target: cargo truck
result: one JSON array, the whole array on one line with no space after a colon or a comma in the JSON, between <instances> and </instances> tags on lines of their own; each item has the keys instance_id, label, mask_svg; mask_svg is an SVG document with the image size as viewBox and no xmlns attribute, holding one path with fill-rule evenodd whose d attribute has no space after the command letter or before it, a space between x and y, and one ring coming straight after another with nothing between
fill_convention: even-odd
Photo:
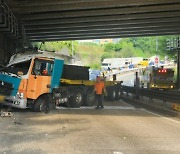
<instances>
[{"instance_id":1,"label":"cargo truck","mask_svg":"<svg viewBox=\"0 0 180 154\"><path fill-rule=\"evenodd\" d=\"M151 89L161 89L165 90L172 89L175 87L174 81L173 77L174 79L174 70L172 68L168 68L158 67L150 66L145 68L140 71L140 82L142 87L145 87Z\"/></svg>"},{"instance_id":2,"label":"cargo truck","mask_svg":"<svg viewBox=\"0 0 180 154\"><path fill-rule=\"evenodd\" d=\"M54 107L63 103L70 107L79 107L83 105L90 106L95 105L94 88L95 81L90 81L89 76L88 67L79 66L71 65L64 64L64 60L59 58L45 57L41 55L37 55L33 56L28 56L24 59L11 61L4 69L0 71L0 95L5 97L3 104L22 109L29 108L33 109L35 111L45 111L46 100L50 102L50 108L56 108ZM107 88L108 98L112 100L119 99L121 92L121 82L115 81L104 81Z\"/></svg>"}]
</instances>

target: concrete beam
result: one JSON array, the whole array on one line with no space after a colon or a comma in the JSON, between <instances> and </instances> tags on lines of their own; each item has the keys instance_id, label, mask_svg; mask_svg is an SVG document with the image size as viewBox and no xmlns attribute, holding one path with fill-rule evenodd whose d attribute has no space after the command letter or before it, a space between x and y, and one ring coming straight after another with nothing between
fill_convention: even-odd
<instances>
[{"instance_id":1,"label":"concrete beam","mask_svg":"<svg viewBox=\"0 0 180 154\"><path fill-rule=\"evenodd\" d=\"M107 26L101 27L102 26L96 27L91 27L71 29L61 29L61 31L50 31L44 32L28 33L27 31L27 35L30 39L34 38L32 39L38 38L36 39L42 38L57 37L61 38L62 36L68 38L73 36L77 36L79 37L84 36L88 37L93 35L96 36L103 34L109 35L114 34L118 35L119 36L126 34L134 34L135 36L135 33L140 35L140 33L142 37L146 32L154 32L160 33L158 32L164 33L162 32L166 33L167 32L176 33L180 30L179 26L180 22L176 23L176 26L171 23L167 24L162 23L161 25L147 24L142 24L136 25L136 24L128 26L115 26L105 27ZM112 30L109 30L110 29Z\"/></svg>"},{"instance_id":2,"label":"concrete beam","mask_svg":"<svg viewBox=\"0 0 180 154\"><path fill-rule=\"evenodd\" d=\"M56 11L63 11L89 9L102 9L107 8L126 7L138 6L155 5L161 5L172 4L176 4L180 3L178 0L164 1L165 0L155 1L154 0L148 1L144 1L144 2L137 0L132 0L124 1L114 0L108 1L110 0L88 1L68 1L64 2L60 1L52 1L52 0L48 2L46 1L42 1L44 2L36 1L34 4L33 2L31 3L28 2L24 3L23 2L14 4L15 5L12 4L13 2L8 1L8 3L14 13L23 12L23 14L34 13L47 12Z\"/></svg>"},{"instance_id":3,"label":"concrete beam","mask_svg":"<svg viewBox=\"0 0 180 154\"><path fill-rule=\"evenodd\" d=\"M58 33L54 34L40 35L42 36L36 35L30 35L27 37L31 40L32 39L37 39L46 38L53 37L51 38L56 37L57 39L57 37L61 38L61 37L65 38L74 37L78 37L80 38L86 36L88 38L90 36L98 36L96 37L103 35L109 36L112 35L116 35L120 37L122 36L120 35L134 35L138 34L139 36L144 34L145 33L168 33L166 32L171 33L169 32L174 33L175 33L175 31L173 30L168 29L164 28L166 29L158 29L160 30L153 29L137 30L131 29L133 30L121 31L116 31L118 30L110 31L95 31L91 32L91 31L83 33L84 32L78 33ZM180 32L180 28L178 28L180 27L176 28L176 32Z\"/></svg>"},{"instance_id":4,"label":"concrete beam","mask_svg":"<svg viewBox=\"0 0 180 154\"><path fill-rule=\"evenodd\" d=\"M174 11L176 12L172 12L154 13L136 14L126 15L120 15L104 16L90 17L70 18L52 19L37 20L33 20L23 21L23 23L26 27L39 25L43 26L47 25L60 24L58 25L67 24L82 23L101 22L105 22L122 21L122 22L134 20L147 20L154 19L161 20L161 18L165 19L166 18L179 18L180 16L180 11Z\"/></svg>"},{"instance_id":5,"label":"concrete beam","mask_svg":"<svg viewBox=\"0 0 180 154\"><path fill-rule=\"evenodd\" d=\"M105 35L91 36L85 36L77 37L79 36L67 37L50 37L42 38L36 39L38 38L33 39L33 38L29 40L32 42L39 42L46 41L44 42L55 41L61 41L80 40L93 39L97 39L112 38L122 38L137 37L142 37L142 35L140 34L132 34L116 35L117 34L111 35L107 35L103 34ZM180 33L180 32L175 32L177 33L171 32L166 32L160 33L162 32L156 33L151 32L147 33L144 33L143 37L144 35L144 37L155 36L162 36L175 35L179 35Z\"/></svg>"},{"instance_id":6,"label":"concrete beam","mask_svg":"<svg viewBox=\"0 0 180 154\"><path fill-rule=\"evenodd\" d=\"M110 31L108 29L106 30L102 30L86 31L77 32L73 31L69 32L70 31L66 32L62 32L43 34L28 34L27 37L30 38L43 38L48 37L46 38L53 36L60 36L58 37L65 36L63 37L76 36L87 35L88 38L88 35L92 35L96 36L100 34L105 34L103 33L108 34L115 33L120 34L118 33L122 34L124 33L131 34L135 33L140 34L143 36L143 33L148 32L146 31L150 32L154 31L153 32L157 31L156 32L162 31L160 32L172 32L176 33L180 28L178 27L177 27L173 29L168 28L170 27L165 27L163 28L158 28L160 29L155 28L147 29L137 29L137 28L126 30L122 30L114 29Z\"/></svg>"},{"instance_id":7,"label":"concrete beam","mask_svg":"<svg viewBox=\"0 0 180 154\"><path fill-rule=\"evenodd\" d=\"M109 0L90 0L86 1L82 0L50 0L52 1L46 0L31 0L31 2L28 1L30 0L17 1L19 0L6 0L7 4L11 7L16 8L20 7L37 6L44 6L59 5L68 4L72 5L76 3L82 4L81 3L85 4L94 3L103 3L108 4ZM145 0L147 1L141 0L120 0L122 1L116 0L111 0L111 2L121 6L129 6L146 5L152 5L157 4L155 5L162 4L177 3L180 1L176 0L170 0L172 1L166 0Z\"/></svg>"},{"instance_id":8,"label":"concrete beam","mask_svg":"<svg viewBox=\"0 0 180 154\"><path fill-rule=\"evenodd\" d=\"M74 24L66 24L58 25L34 26L26 27L26 32L27 34L36 33L49 33L57 31L71 30L71 29L75 30L79 30L90 29L88 30L103 28L110 29L114 27L123 28L128 29L126 28L137 27L143 27L160 26L179 26L180 22L180 17L179 19L159 20L161 21L155 20L145 20L147 21L141 20L136 20L134 21L132 20L124 22L119 22L115 21L111 22L96 22L92 23Z\"/></svg>"},{"instance_id":9,"label":"concrete beam","mask_svg":"<svg viewBox=\"0 0 180 154\"><path fill-rule=\"evenodd\" d=\"M175 11L179 11L180 9L180 4L171 4L173 5L168 5L150 6L135 7L129 8L130 7L125 8L117 8L93 10L89 10L69 11L51 12L42 13L34 14L29 14L20 16L21 20L25 21L30 20L50 19L62 18L79 17L99 16L110 15L130 14L139 13L164 12Z\"/></svg>"},{"instance_id":10,"label":"concrete beam","mask_svg":"<svg viewBox=\"0 0 180 154\"><path fill-rule=\"evenodd\" d=\"M145 0L147 1L141 0L91 0L86 1L84 0L50 0L32 0L31 2L28 0L21 1L19 0L6 0L10 7L16 14L21 22L24 23L26 29L25 30L30 38L37 41L39 39L76 39L80 39L104 37L118 37L135 36L152 35L179 34L180 14L180 0Z\"/></svg>"}]
</instances>

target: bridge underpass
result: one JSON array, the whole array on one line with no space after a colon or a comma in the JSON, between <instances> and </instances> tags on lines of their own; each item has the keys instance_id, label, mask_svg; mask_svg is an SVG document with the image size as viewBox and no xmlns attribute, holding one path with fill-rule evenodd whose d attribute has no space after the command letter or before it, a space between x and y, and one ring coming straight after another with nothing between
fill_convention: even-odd
<instances>
[{"instance_id":1,"label":"bridge underpass","mask_svg":"<svg viewBox=\"0 0 180 154\"><path fill-rule=\"evenodd\" d=\"M19 27L24 27L19 30L22 34L22 29L24 29L23 38L22 36L18 39L27 39L31 41L42 41L65 40L80 40L84 39L107 38L115 38L128 37L145 36L168 35L175 35L179 34L180 30L179 26L180 20L180 4L179 0L159 0L161 1L151 0L146 1L138 0L126 0L121 1L117 0L92 0L88 1L80 0L61 0L63 1L54 0L50 1L46 0L42 1L38 0L31 1L9 0L1 0L1 6L5 1L13 14L16 18L18 22ZM3 7L0 11L3 12Z\"/></svg>"},{"instance_id":2,"label":"bridge underpass","mask_svg":"<svg viewBox=\"0 0 180 154\"><path fill-rule=\"evenodd\" d=\"M145 1L141 0L92 0L88 1L82 0L50 0L35 0L31 1L25 0L24 1L18 0L0 0L0 44L1 56L3 60L8 59L14 52L18 52L21 47L30 46L30 42L52 41L71 40L75 40L109 38L136 37L141 36L178 35L180 32L179 24L180 24L180 0L149 0Z\"/></svg>"},{"instance_id":3,"label":"bridge underpass","mask_svg":"<svg viewBox=\"0 0 180 154\"><path fill-rule=\"evenodd\" d=\"M1 122L0 127L2 131L0 134L0 153L84 153L111 153L115 154L130 153L179 153L180 149L179 144L180 140L179 127L179 120L155 114L143 109L130 106L120 100L112 103L113 105L109 107L107 103L104 110L95 110L94 107L90 109L71 109L57 110L47 115L42 113L22 112L13 112L14 116L10 118L0 118ZM174 0L142 0L91 0L87 1L83 0L34 0L30 1L26 0L6 0L8 7L4 7L4 0L0 0L0 56L4 60L9 57L13 52L17 52L19 48L29 45L29 42L40 41L73 40L100 38L112 38L146 36L175 35L179 35L180 0ZM110 104L112 102L105 102Z\"/></svg>"}]
</instances>

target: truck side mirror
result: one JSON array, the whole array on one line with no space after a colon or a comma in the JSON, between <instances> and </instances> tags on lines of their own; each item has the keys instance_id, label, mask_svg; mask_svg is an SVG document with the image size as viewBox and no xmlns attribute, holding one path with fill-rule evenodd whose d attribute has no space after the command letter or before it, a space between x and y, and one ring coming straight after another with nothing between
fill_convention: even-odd
<instances>
[{"instance_id":1,"label":"truck side mirror","mask_svg":"<svg viewBox=\"0 0 180 154\"><path fill-rule=\"evenodd\" d=\"M37 79L37 75L35 73L34 78L35 79Z\"/></svg>"}]
</instances>

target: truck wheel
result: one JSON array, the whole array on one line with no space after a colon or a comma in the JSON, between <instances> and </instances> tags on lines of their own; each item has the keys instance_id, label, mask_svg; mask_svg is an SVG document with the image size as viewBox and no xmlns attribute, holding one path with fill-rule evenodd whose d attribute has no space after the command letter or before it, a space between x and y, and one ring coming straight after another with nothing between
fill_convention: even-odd
<instances>
[{"instance_id":1,"label":"truck wheel","mask_svg":"<svg viewBox=\"0 0 180 154\"><path fill-rule=\"evenodd\" d=\"M51 101L50 96L46 95L42 95L44 96L40 96L35 102L34 106L33 107L33 111L38 112L45 112L47 108L46 104L48 103L45 101L49 101L49 110L55 109L55 105L53 105L52 100Z\"/></svg>"},{"instance_id":2,"label":"truck wheel","mask_svg":"<svg viewBox=\"0 0 180 154\"><path fill-rule=\"evenodd\" d=\"M77 108L81 106L83 102L82 99L83 101L83 95L81 91L77 89L76 92L75 90L73 96L70 97L69 102L69 106L73 108Z\"/></svg>"},{"instance_id":3,"label":"truck wheel","mask_svg":"<svg viewBox=\"0 0 180 154\"><path fill-rule=\"evenodd\" d=\"M115 100L119 100L121 96L121 91L120 87L116 87L116 91Z\"/></svg>"},{"instance_id":4,"label":"truck wheel","mask_svg":"<svg viewBox=\"0 0 180 154\"><path fill-rule=\"evenodd\" d=\"M41 112L45 111L46 107L45 103L46 104L45 100L46 102L45 96L40 96L37 100L36 99L33 107L33 111L37 112Z\"/></svg>"},{"instance_id":5,"label":"truck wheel","mask_svg":"<svg viewBox=\"0 0 180 154\"><path fill-rule=\"evenodd\" d=\"M95 96L94 92L92 88L90 88L87 92L87 94L85 96L85 101L84 105L89 106L93 106L95 103Z\"/></svg>"},{"instance_id":6,"label":"truck wheel","mask_svg":"<svg viewBox=\"0 0 180 154\"><path fill-rule=\"evenodd\" d=\"M147 83L147 89L150 89L150 83Z\"/></svg>"},{"instance_id":7,"label":"truck wheel","mask_svg":"<svg viewBox=\"0 0 180 154\"><path fill-rule=\"evenodd\" d=\"M115 87L111 87L110 89L109 87L108 94L108 99L112 101L115 100L116 96L116 91Z\"/></svg>"}]
</instances>

